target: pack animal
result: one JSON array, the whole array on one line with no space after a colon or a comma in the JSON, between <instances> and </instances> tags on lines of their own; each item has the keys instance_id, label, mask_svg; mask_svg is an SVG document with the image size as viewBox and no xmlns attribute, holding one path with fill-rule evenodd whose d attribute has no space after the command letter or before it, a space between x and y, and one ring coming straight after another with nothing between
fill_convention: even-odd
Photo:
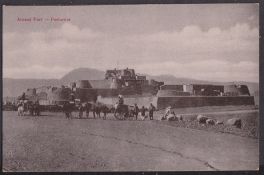
<instances>
[{"instance_id":1,"label":"pack animal","mask_svg":"<svg viewBox=\"0 0 264 175\"><path fill-rule=\"evenodd\" d=\"M19 107L18 105L18 114L17 112L18 116L24 116L25 114L25 110L24 105L20 105Z\"/></svg>"},{"instance_id":2,"label":"pack animal","mask_svg":"<svg viewBox=\"0 0 264 175\"><path fill-rule=\"evenodd\" d=\"M101 118L101 112L104 113L104 117L109 111L109 110L104 104L98 103L92 103L91 106L91 110L93 113L94 118L98 117Z\"/></svg>"}]
</instances>

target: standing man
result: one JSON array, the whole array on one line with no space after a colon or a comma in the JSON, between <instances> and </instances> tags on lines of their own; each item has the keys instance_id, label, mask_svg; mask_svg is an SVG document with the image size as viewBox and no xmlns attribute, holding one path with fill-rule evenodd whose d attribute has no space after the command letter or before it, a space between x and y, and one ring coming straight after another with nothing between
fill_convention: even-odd
<instances>
[{"instance_id":1,"label":"standing man","mask_svg":"<svg viewBox=\"0 0 264 175\"><path fill-rule=\"evenodd\" d=\"M91 109L91 104L87 102L85 106L86 115L87 119L89 117L89 113Z\"/></svg>"},{"instance_id":2,"label":"standing man","mask_svg":"<svg viewBox=\"0 0 264 175\"><path fill-rule=\"evenodd\" d=\"M94 101L91 105L91 109L93 112L93 116L95 120L96 117L96 105Z\"/></svg>"},{"instance_id":3,"label":"standing man","mask_svg":"<svg viewBox=\"0 0 264 175\"><path fill-rule=\"evenodd\" d=\"M108 112L108 107L104 104L102 107L102 111L104 115L103 118L105 120L106 120L106 116Z\"/></svg>"},{"instance_id":4,"label":"standing man","mask_svg":"<svg viewBox=\"0 0 264 175\"><path fill-rule=\"evenodd\" d=\"M36 101L33 106L33 111L34 115L39 116L40 114L40 108L39 101Z\"/></svg>"},{"instance_id":5,"label":"standing man","mask_svg":"<svg viewBox=\"0 0 264 175\"><path fill-rule=\"evenodd\" d=\"M142 106L141 110L141 114L144 119L145 119L145 114L147 109L143 106Z\"/></svg>"},{"instance_id":6,"label":"standing man","mask_svg":"<svg viewBox=\"0 0 264 175\"><path fill-rule=\"evenodd\" d=\"M80 104L78 110L79 108L79 118L82 118L83 114L84 108L83 104Z\"/></svg>"},{"instance_id":7,"label":"standing man","mask_svg":"<svg viewBox=\"0 0 264 175\"><path fill-rule=\"evenodd\" d=\"M150 120L153 120L153 114L155 110L155 108L152 103L150 103L149 110L149 114Z\"/></svg>"},{"instance_id":8,"label":"standing man","mask_svg":"<svg viewBox=\"0 0 264 175\"><path fill-rule=\"evenodd\" d=\"M133 114L136 118L137 121L139 110L139 108L135 102L134 109L134 114Z\"/></svg>"},{"instance_id":9,"label":"standing man","mask_svg":"<svg viewBox=\"0 0 264 175\"><path fill-rule=\"evenodd\" d=\"M70 119L70 117L69 106L70 106L68 101L64 101L66 102L63 104L63 112L65 113L65 117L68 119Z\"/></svg>"},{"instance_id":10,"label":"standing man","mask_svg":"<svg viewBox=\"0 0 264 175\"><path fill-rule=\"evenodd\" d=\"M34 104L31 103L33 102L29 102L28 107L29 112L32 117L34 114Z\"/></svg>"}]
</instances>

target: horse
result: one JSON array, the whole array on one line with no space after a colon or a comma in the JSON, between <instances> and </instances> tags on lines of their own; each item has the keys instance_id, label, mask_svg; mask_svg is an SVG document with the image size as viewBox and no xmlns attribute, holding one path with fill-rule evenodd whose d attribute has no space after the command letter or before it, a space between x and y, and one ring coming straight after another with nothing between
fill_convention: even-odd
<instances>
[{"instance_id":1,"label":"horse","mask_svg":"<svg viewBox=\"0 0 264 175\"><path fill-rule=\"evenodd\" d=\"M87 119L89 117L89 113L92 107L92 104L87 102L85 105L84 110L86 113L86 114Z\"/></svg>"},{"instance_id":2,"label":"horse","mask_svg":"<svg viewBox=\"0 0 264 175\"><path fill-rule=\"evenodd\" d=\"M95 102L97 103L92 103L91 106L91 111L93 111L93 115L95 119L96 117L96 116L100 118L101 117L100 114L102 110L101 107L102 109L102 104Z\"/></svg>"},{"instance_id":3,"label":"horse","mask_svg":"<svg viewBox=\"0 0 264 175\"><path fill-rule=\"evenodd\" d=\"M107 113L111 112L111 109L110 109L104 104L97 102L95 103L91 103L91 110L93 113L94 118L98 117L101 118L101 113L105 114L103 115L103 119L107 119L106 118Z\"/></svg>"},{"instance_id":4,"label":"horse","mask_svg":"<svg viewBox=\"0 0 264 175\"><path fill-rule=\"evenodd\" d=\"M19 104L18 102L17 109L17 115L20 116L24 116L27 110L26 103L24 102L20 102Z\"/></svg>"},{"instance_id":5,"label":"horse","mask_svg":"<svg viewBox=\"0 0 264 175\"><path fill-rule=\"evenodd\" d=\"M105 121L107 113L111 112L111 109L109 108L104 104L102 105L100 111L101 109L101 113L102 111L104 115L103 118Z\"/></svg>"},{"instance_id":6,"label":"horse","mask_svg":"<svg viewBox=\"0 0 264 175\"><path fill-rule=\"evenodd\" d=\"M18 106L17 111L17 115L20 116L24 116L25 114L25 109L23 105L19 105L21 106Z\"/></svg>"},{"instance_id":7,"label":"horse","mask_svg":"<svg viewBox=\"0 0 264 175\"><path fill-rule=\"evenodd\" d=\"M74 104L73 104L68 101L67 101L63 104L62 109L62 110L65 114L66 118L70 119L70 118L74 117L72 115L73 110L74 112L74 106L75 108Z\"/></svg>"}]
</instances>

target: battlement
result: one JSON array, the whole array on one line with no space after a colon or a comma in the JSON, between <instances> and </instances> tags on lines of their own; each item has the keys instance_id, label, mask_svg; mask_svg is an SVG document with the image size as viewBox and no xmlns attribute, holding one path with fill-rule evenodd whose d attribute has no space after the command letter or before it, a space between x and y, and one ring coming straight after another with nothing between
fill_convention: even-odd
<instances>
[{"instance_id":1,"label":"battlement","mask_svg":"<svg viewBox=\"0 0 264 175\"><path fill-rule=\"evenodd\" d=\"M136 79L136 75L134 69L130 69L126 68L127 69L121 69L107 70L105 75L105 79L115 78L120 79Z\"/></svg>"}]
</instances>

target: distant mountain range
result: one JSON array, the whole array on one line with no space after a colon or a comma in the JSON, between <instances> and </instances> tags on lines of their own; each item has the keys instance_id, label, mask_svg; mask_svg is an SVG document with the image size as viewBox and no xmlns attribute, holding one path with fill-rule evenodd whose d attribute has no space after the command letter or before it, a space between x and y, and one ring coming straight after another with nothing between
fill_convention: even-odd
<instances>
[{"instance_id":1,"label":"distant mountain range","mask_svg":"<svg viewBox=\"0 0 264 175\"><path fill-rule=\"evenodd\" d=\"M56 79L19 79L7 78L3 78L3 97L15 97L22 94L24 92L29 88L34 88L44 86L61 86L60 80Z\"/></svg>"},{"instance_id":2,"label":"distant mountain range","mask_svg":"<svg viewBox=\"0 0 264 175\"><path fill-rule=\"evenodd\" d=\"M15 97L22 94L22 92L26 91L27 88L35 88L43 86L57 86L66 85L70 83L71 82L78 80L85 80L83 79L91 80L104 79L105 73L104 71L88 68L79 68L71 71L65 75L60 79L19 79L7 78L3 78L3 97ZM153 79L159 81L164 81L166 85L167 84L216 84L221 85L230 84L234 82L213 82L193 79L176 77L172 75L163 75L153 76L144 74L147 76L147 79ZM250 92L254 92L259 90L259 85L258 83L250 82L235 82L238 83L245 84L249 86Z\"/></svg>"}]
</instances>

